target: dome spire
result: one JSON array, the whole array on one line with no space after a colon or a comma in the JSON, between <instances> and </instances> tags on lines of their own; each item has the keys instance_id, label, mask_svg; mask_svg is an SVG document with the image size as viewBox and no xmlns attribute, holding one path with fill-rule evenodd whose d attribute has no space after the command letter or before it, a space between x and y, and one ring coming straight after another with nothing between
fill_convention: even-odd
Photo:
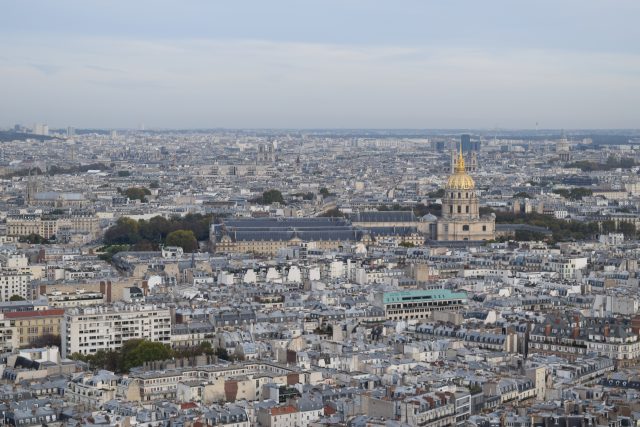
<instances>
[{"instance_id":1,"label":"dome spire","mask_svg":"<svg viewBox=\"0 0 640 427\"><path fill-rule=\"evenodd\" d=\"M459 154L455 167L455 172L458 173L464 173L465 171L465 163L463 155L462 140L460 143L460 147Z\"/></svg>"},{"instance_id":2,"label":"dome spire","mask_svg":"<svg viewBox=\"0 0 640 427\"><path fill-rule=\"evenodd\" d=\"M454 173L448 178L446 189L465 190L471 190L475 188L475 183L473 179L468 175L466 171L465 164L462 147L462 142L460 145L460 149L454 168Z\"/></svg>"}]
</instances>

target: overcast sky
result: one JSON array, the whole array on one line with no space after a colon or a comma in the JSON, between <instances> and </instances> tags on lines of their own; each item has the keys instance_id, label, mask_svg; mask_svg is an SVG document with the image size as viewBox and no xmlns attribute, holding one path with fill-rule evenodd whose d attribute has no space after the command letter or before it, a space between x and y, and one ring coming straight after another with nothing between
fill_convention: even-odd
<instances>
[{"instance_id":1,"label":"overcast sky","mask_svg":"<svg viewBox=\"0 0 640 427\"><path fill-rule=\"evenodd\" d=\"M49 1L5 0L0 8L0 126L41 122L57 127L135 128L144 123L147 128L326 128L534 128L537 121L540 128L640 128L640 1L636 0L467 0L409 1L345 0L165 1L159 0Z\"/></svg>"}]
</instances>

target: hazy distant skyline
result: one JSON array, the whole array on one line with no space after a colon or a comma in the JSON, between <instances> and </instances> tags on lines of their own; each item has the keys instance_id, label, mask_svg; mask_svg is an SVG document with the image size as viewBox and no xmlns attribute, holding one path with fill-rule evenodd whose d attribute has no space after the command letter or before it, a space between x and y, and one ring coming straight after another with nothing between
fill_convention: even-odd
<instances>
[{"instance_id":1,"label":"hazy distant skyline","mask_svg":"<svg viewBox=\"0 0 640 427\"><path fill-rule=\"evenodd\" d=\"M532 128L538 123L541 128L640 128L637 111L640 92L640 29L636 23L640 8L638 0L524 1L374 1L180 1L9 1L2 5L3 24L0 28L0 126L41 122L56 127L136 128L143 122L147 128Z\"/></svg>"}]
</instances>

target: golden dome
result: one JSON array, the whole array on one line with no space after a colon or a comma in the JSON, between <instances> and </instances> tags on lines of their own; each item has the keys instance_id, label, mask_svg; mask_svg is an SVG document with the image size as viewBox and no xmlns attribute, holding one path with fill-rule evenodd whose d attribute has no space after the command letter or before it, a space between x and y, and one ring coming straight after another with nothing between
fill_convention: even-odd
<instances>
[{"instance_id":1,"label":"golden dome","mask_svg":"<svg viewBox=\"0 0 640 427\"><path fill-rule=\"evenodd\" d=\"M467 174L465 168L465 164L464 159L462 153L462 149L460 149L459 155L454 169L454 173L448 179L447 185L446 189L461 190L470 190L475 188L475 183L472 177Z\"/></svg>"}]
</instances>

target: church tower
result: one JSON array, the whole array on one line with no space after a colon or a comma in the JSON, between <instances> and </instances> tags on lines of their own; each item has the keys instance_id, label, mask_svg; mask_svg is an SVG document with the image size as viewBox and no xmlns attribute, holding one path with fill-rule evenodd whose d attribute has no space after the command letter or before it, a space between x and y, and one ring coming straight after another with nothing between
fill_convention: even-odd
<instances>
[{"instance_id":1,"label":"church tower","mask_svg":"<svg viewBox=\"0 0 640 427\"><path fill-rule=\"evenodd\" d=\"M461 145L454 168L453 174L449 176L445 189L442 207L442 217L438 220L437 229L437 241L485 240L492 240L495 236L495 220L494 216L481 217L479 213L479 199L475 187L475 183L472 177L467 174Z\"/></svg>"}]
</instances>

